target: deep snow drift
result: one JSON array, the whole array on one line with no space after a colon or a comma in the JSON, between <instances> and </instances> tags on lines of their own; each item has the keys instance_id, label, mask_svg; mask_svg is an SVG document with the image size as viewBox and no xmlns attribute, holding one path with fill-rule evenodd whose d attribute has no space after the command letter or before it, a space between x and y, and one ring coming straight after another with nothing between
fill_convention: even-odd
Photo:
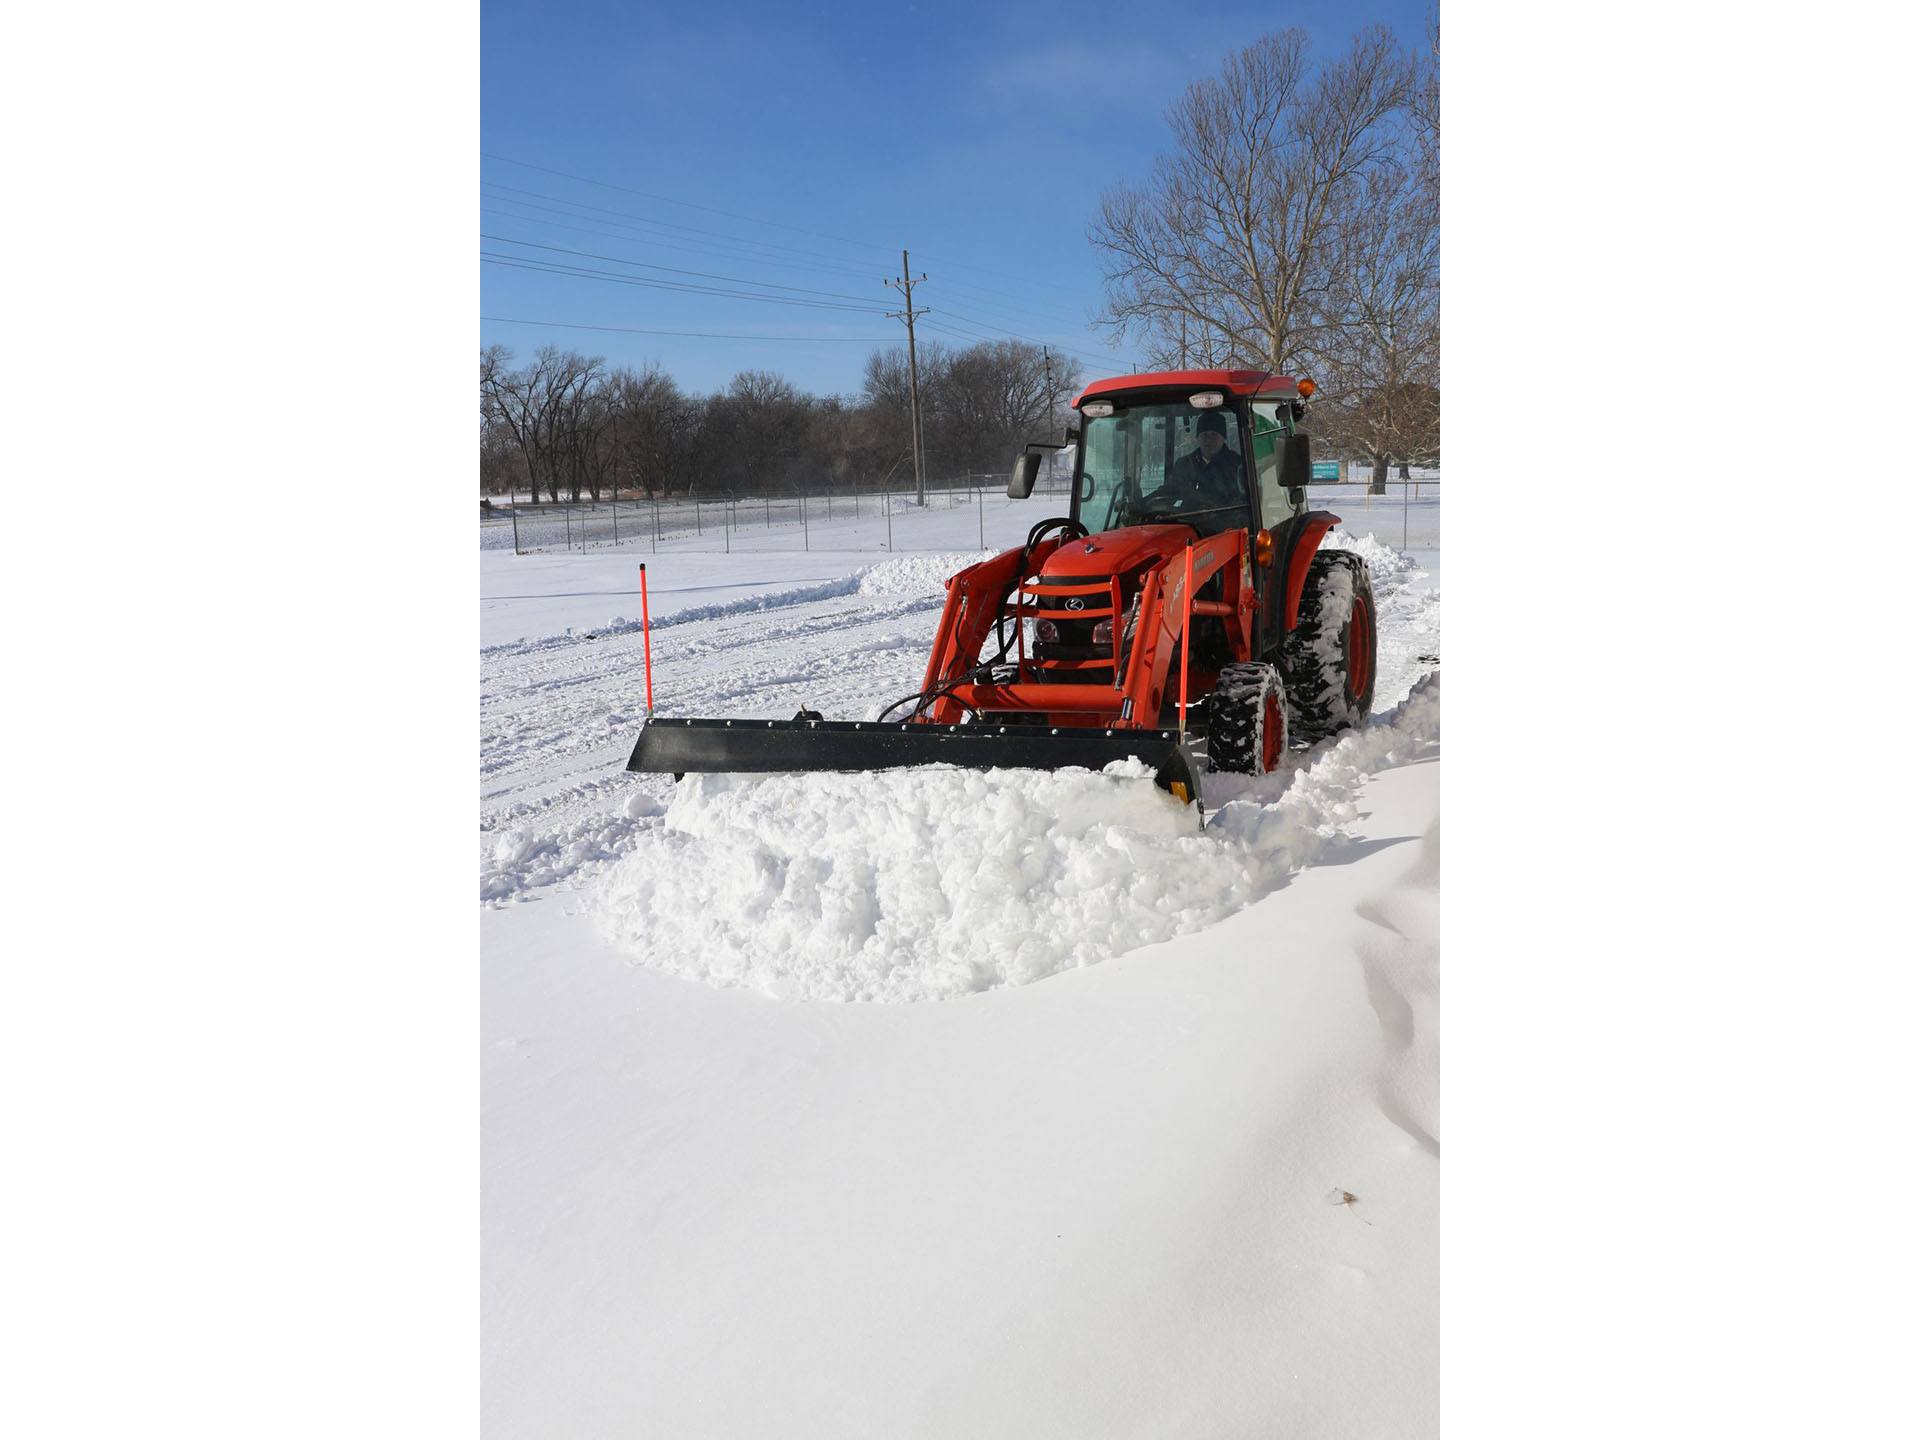
<instances>
[{"instance_id":1,"label":"deep snow drift","mask_svg":"<svg viewBox=\"0 0 1920 1440\"><path fill-rule=\"evenodd\" d=\"M1311 861L1352 816L1356 788L1381 763L1417 759L1438 737L1438 675L1377 726L1342 737L1301 769L1216 788L1234 797L1201 830L1194 810L1159 791L1138 761L1094 772L975 771L942 767L845 775L695 776L680 784L662 825L645 830L595 894L606 934L649 964L710 983L745 986L790 999L894 1001L944 998L1038 979L1205 927L1279 887L1294 868Z\"/></svg>"},{"instance_id":2,"label":"deep snow drift","mask_svg":"<svg viewBox=\"0 0 1920 1440\"><path fill-rule=\"evenodd\" d=\"M677 791L666 778L629 775L621 768L645 713L638 596L611 586L637 573L629 556L505 557L493 563L529 567L495 583L503 616L574 617L561 632L494 639L482 647L482 829L480 897L493 905L525 900L544 890L593 884L602 868L671 830L662 820ZM871 719L919 685L949 575L982 555L975 549L945 549L881 559L866 555L682 555L652 563L656 702L662 715L735 715L786 718L805 707L838 719ZM1372 575L1380 623L1376 711L1390 711L1438 661L1440 596L1430 571L1375 538L1336 529L1324 543L1362 555ZM1238 792L1230 776L1205 781L1210 808ZM528 594L523 574L553 586L551 597ZM879 780L837 781L848 797ZM946 540L970 538L959 524ZM500 637L499 618L482 631Z\"/></svg>"},{"instance_id":3,"label":"deep snow drift","mask_svg":"<svg viewBox=\"0 0 1920 1440\"><path fill-rule=\"evenodd\" d=\"M1372 539L1357 495L1334 542L1368 559L1383 627L1375 725L1296 758L1293 776L1206 778L1207 828L1137 776L943 773L672 782L621 770L643 712L634 555L482 556L481 708L483 1415L488 1436L849 1437L1293 1435L1359 1440L1430 1436L1437 1429L1438 680L1437 504L1410 555ZM802 705L857 719L917 687L949 572L976 552L978 515L921 519L926 555L884 557L851 532L844 552L650 555L660 713L789 716ZM987 510L987 546L1016 544L1039 509ZM911 1004L814 1004L767 994L934 1000ZM999 951L968 942L968 925L999 936Z\"/></svg>"}]
</instances>

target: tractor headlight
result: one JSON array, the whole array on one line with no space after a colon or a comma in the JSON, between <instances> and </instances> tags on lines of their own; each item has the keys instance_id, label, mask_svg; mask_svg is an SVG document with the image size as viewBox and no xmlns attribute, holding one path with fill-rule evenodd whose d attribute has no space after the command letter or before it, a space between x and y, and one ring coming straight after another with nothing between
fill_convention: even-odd
<instances>
[{"instance_id":1,"label":"tractor headlight","mask_svg":"<svg viewBox=\"0 0 1920 1440\"><path fill-rule=\"evenodd\" d=\"M1113 630L1111 617L1098 621L1094 626L1092 632L1092 641L1096 644L1111 644Z\"/></svg>"},{"instance_id":2,"label":"tractor headlight","mask_svg":"<svg viewBox=\"0 0 1920 1440\"><path fill-rule=\"evenodd\" d=\"M1058 640L1058 628L1052 620L1040 619L1036 621L1035 630L1036 638L1041 642L1052 643Z\"/></svg>"}]
</instances>

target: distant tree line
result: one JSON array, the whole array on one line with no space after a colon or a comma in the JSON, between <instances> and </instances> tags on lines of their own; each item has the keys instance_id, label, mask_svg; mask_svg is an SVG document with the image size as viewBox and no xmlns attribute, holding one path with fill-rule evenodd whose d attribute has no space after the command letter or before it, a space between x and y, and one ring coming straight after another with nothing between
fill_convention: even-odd
<instances>
[{"instance_id":1,"label":"distant tree line","mask_svg":"<svg viewBox=\"0 0 1920 1440\"><path fill-rule=\"evenodd\" d=\"M1390 464L1437 463L1439 455L1439 256L1438 35L1410 52L1383 26L1363 30L1344 54L1316 63L1301 29L1268 34L1228 57L1218 75L1195 82L1167 111L1174 145L1142 183L1117 185L1104 194L1088 235L1103 259L1108 296L1103 320L1117 339L1132 339L1163 368L1242 367L1311 376L1320 389L1308 419L1320 448L1372 461L1378 489Z\"/></svg>"},{"instance_id":2,"label":"distant tree line","mask_svg":"<svg viewBox=\"0 0 1920 1440\"><path fill-rule=\"evenodd\" d=\"M603 359L545 346L517 369L511 351L494 345L480 356L481 493L530 491L547 500L599 500L613 496L752 495L911 488L910 391L905 350L881 349L869 355L862 391L853 396L811 396L771 371L742 371L717 395L690 394L658 365L611 369ZM1025 440L1060 434L1082 377L1074 362L1020 341L996 341L957 350L934 342L918 347L923 431L930 477L1004 471Z\"/></svg>"},{"instance_id":3,"label":"distant tree line","mask_svg":"<svg viewBox=\"0 0 1920 1440\"><path fill-rule=\"evenodd\" d=\"M1379 25L1362 31L1345 52L1319 62L1297 28L1261 36L1187 89L1166 113L1174 144L1144 181L1107 190L1088 234L1105 267L1105 326L1157 368L1241 367L1312 376L1319 388L1307 420L1320 454L1365 459L1382 489L1390 465L1437 464L1440 450L1438 33L1411 50ZM622 494L751 494L893 485L911 477L908 367L903 349L874 351L856 396L811 396L769 371L742 371L718 395L689 394L658 366L610 370L603 360L545 347L516 370L510 352L495 346L481 353L482 489L528 488L555 500ZM923 430L930 476L1003 471L1024 440L1058 435L1083 377L1073 363L1016 340L953 349L934 343L920 347Z\"/></svg>"}]
</instances>

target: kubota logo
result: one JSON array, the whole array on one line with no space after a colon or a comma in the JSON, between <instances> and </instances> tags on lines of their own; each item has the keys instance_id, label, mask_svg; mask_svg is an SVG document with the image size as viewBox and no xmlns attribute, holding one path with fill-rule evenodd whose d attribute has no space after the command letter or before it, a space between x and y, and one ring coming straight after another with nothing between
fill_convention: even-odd
<instances>
[{"instance_id":1,"label":"kubota logo","mask_svg":"<svg viewBox=\"0 0 1920 1440\"><path fill-rule=\"evenodd\" d=\"M1065 600L1064 608L1071 611L1079 611L1084 609L1085 602L1081 597L1075 596Z\"/></svg>"}]
</instances>

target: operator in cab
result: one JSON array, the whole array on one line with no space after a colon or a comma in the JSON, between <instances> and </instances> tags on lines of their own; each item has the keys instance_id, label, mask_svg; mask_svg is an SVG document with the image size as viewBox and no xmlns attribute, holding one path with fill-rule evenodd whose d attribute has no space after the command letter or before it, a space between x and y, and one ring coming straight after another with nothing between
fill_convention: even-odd
<instances>
[{"instance_id":1,"label":"operator in cab","mask_svg":"<svg viewBox=\"0 0 1920 1440\"><path fill-rule=\"evenodd\" d=\"M1242 456L1226 446L1227 417L1217 410L1200 415L1197 425L1197 447L1174 464L1167 487L1180 495L1183 510L1229 508L1238 514L1220 514L1203 527L1207 533L1244 523L1246 496Z\"/></svg>"}]
</instances>

